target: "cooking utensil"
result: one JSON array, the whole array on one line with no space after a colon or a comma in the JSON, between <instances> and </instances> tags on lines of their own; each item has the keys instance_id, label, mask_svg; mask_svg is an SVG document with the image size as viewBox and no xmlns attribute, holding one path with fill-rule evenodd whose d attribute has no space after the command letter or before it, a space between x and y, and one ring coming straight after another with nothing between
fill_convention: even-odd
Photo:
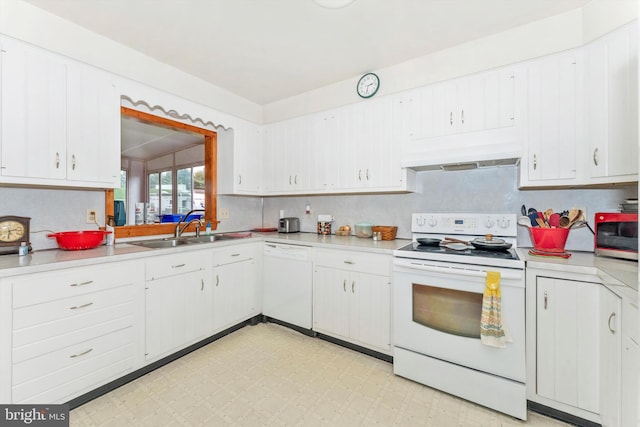
<instances>
[{"instance_id":1,"label":"cooking utensil","mask_svg":"<svg viewBox=\"0 0 640 427\"><path fill-rule=\"evenodd\" d=\"M445 247L445 248L460 251L469 249L469 245L465 243L455 242L448 242L444 241L440 243L440 246Z\"/></svg>"},{"instance_id":2,"label":"cooking utensil","mask_svg":"<svg viewBox=\"0 0 640 427\"><path fill-rule=\"evenodd\" d=\"M420 245L429 246L435 246L439 245L442 241L441 239L433 238L417 238L416 240Z\"/></svg>"},{"instance_id":3,"label":"cooking utensil","mask_svg":"<svg viewBox=\"0 0 640 427\"><path fill-rule=\"evenodd\" d=\"M69 250L81 250L94 248L102 244L105 235L111 234L111 231L97 230L86 230L84 231L73 231L53 233L46 236L49 238L55 238L60 249Z\"/></svg>"},{"instance_id":4,"label":"cooking utensil","mask_svg":"<svg viewBox=\"0 0 640 427\"><path fill-rule=\"evenodd\" d=\"M496 251L505 251L511 248L512 244L507 242L502 239L495 239L489 240L481 238L476 238L470 242L473 247L477 249Z\"/></svg>"},{"instance_id":5,"label":"cooking utensil","mask_svg":"<svg viewBox=\"0 0 640 427\"><path fill-rule=\"evenodd\" d=\"M521 212L522 216L527 216L527 210L525 205L523 204L521 207Z\"/></svg>"},{"instance_id":6,"label":"cooking utensil","mask_svg":"<svg viewBox=\"0 0 640 427\"><path fill-rule=\"evenodd\" d=\"M537 210L533 208L529 208L527 212L529 214L527 215L536 214L537 212Z\"/></svg>"},{"instance_id":7,"label":"cooking utensil","mask_svg":"<svg viewBox=\"0 0 640 427\"><path fill-rule=\"evenodd\" d=\"M443 241L442 242L443 244L452 243L459 243L467 245L470 245L470 242L462 240L455 238L449 237L445 237Z\"/></svg>"},{"instance_id":8,"label":"cooking utensil","mask_svg":"<svg viewBox=\"0 0 640 427\"><path fill-rule=\"evenodd\" d=\"M529 227L532 225L531 222L531 221L528 216L525 215L525 216L518 217L518 225Z\"/></svg>"},{"instance_id":9,"label":"cooking utensil","mask_svg":"<svg viewBox=\"0 0 640 427\"><path fill-rule=\"evenodd\" d=\"M549 225L543 220L545 219L537 218L536 221L537 225L542 228L549 228Z\"/></svg>"},{"instance_id":10,"label":"cooking utensil","mask_svg":"<svg viewBox=\"0 0 640 427\"><path fill-rule=\"evenodd\" d=\"M567 228L570 224L571 221L567 215L561 215L559 221L559 226L562 228Z\"/></svg>"},{"instance_id":11,"label":"cooking utensil","mask_svg":"<svg viewBox=\"0 0 640 427\"><path fill-rule=\"evenodd\" d=\"M560 223L560 214L556 213L554 213L550 215L548 221L549 225L553 227L558 227Z\"/></svg>"},{"instance_id":12,"label":"cooking utensil","mask_svg":"<svg viewBox=\"0 0 640 427\"><path fill-rule=\"evenodd\" d=\"M537 212L533 212L528 215L528 217L530 220L531 227L532 226L538 226L537 221L539 218Z\"/></svg>"}]
</instances>

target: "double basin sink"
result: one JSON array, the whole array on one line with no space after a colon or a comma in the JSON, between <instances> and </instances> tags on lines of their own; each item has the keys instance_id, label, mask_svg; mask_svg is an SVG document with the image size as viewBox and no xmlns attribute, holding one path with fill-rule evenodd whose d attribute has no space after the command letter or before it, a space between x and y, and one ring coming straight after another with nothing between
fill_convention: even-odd
<instances>
[{"instance_id":1,"label":"double basin sink","mask_svg":"<svg viewBox=\"0 0 640 427\"><path fill-rule=\"evenodd\" d=\"M214 235L179 237L170 237L154 240L150 240L135 242L130 242L130 244L151 248L167 248L176 247L184 245L188 245L208 243L219 241L239 239L244 238L249 236L236 236L221 234L212 234Z\"/></svg>"}]
</instances>

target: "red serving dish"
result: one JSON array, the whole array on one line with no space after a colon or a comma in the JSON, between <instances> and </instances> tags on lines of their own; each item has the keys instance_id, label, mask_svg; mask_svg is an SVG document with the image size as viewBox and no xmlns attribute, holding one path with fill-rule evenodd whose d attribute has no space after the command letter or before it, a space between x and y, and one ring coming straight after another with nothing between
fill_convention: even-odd
<instances>
[{"instance_id":1,"label":"red serving dish","mask_svg":"<svg viewBox=\"0 0 640 427\"><path fill-rule=\"evenodd\" d=\"M66 250L80 250L93 248L102 244L105 235L111 233L111 231L97 230L88 230L86 231L76 231L60 232L46 235L49 238L56 238L59 248Z\"/></svg>"}]
</instances>

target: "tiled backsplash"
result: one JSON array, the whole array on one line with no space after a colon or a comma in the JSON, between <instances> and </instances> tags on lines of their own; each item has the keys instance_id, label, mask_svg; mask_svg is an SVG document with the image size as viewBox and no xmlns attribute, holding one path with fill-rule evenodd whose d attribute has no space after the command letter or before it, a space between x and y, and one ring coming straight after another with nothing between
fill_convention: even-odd
<instances>
[{"instance_id":1,"label":"tiled backsplash","mask_svg":"<svg viewBox=\"0 0 640 427\"><path fill-rule=\"evenodd\" d=\"M416 174L420 192L407 194L308 196L268 197L218 196L218 209L229 209L229 219L222 219L217 231L248 230L256 227L276 226L281 210L288 216L300 217L302 232L316 232L318 214L332 214L335 218L334 226L365 221L380 225L395 225L399 227L398 237L410 238L410 217L412 212L465 212L478 211L519 213L521 204L539 209L551 208L557 211L573 207L586 207L589 221L593 223L593 213L602 210L617 210L620 202L626 198L637 197L637 185L604 189L517 190L518 167L502 167L453 172L424 172ZM0 187L0 215L15 215L31 217L31 232L34 249L38 250L57 247L55 240L46 238L48 231L96 229L96 225L85 224L86 208L95 208L99 211L98 222L104 226L104 195L102 191L52 189L8 188ZM566 249L593 251L592 235L587 228L571 231ZM520 226L518 240L519 246L532 246L526 228ZM305 215L306 204L311 205L311 215Z\"/></svg>"}]
</instances>

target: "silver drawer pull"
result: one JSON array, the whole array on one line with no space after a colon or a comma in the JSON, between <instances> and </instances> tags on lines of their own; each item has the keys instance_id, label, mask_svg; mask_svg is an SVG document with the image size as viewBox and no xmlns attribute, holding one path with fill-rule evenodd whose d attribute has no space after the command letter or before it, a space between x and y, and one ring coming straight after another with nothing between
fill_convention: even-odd
<instances>
[{"instance_id":1,"label":"silver drawer pull","mask_svg":"<svg viewBox=\"0 0 640 427\"><path fill-rule=\"evenodd\" d=\"M355 264L355 262L350 260L345 260L344 263L347 264Z\"/></svg>"},{"instance_id":2,"label":"silver drawer pull","mask_svg":"<svg viewBox=\"0 0 640 427\"><path fill-rule=\"evenodd\" d=\"M184 264L172 265L171 269L172 268L180 268L185 266L187 264L182 263Z\"/></svg>"},{"instance_id":3,"label":"silver drawer pull","mask_svg":"<svg viewBox=\"0 0 640 427\"><path fill-rule=\"evenodd\" d=\"M75 358L80 357L89 353L94 349L91 348L83 352L76 354L70 356L70 358Z\"/></svg>"},{"instance_id":4,"label":"silver drawer pull","mask_svg":"<svg viewBox=\"0 0 640 427\"><path fill-rule=\"evenodd\" d=\"M83 286L88 285L92 283L93 283L92 279L91 281L87 281L83 282L70 284L71 287Z\"/></svg>"},{"instance_id":5,"label":"silver drawer pull","mask_svg":"<svg viewBox=\"0 0 640 427\"><path fill-rule=\"evenodd\" d=\"M91 303L88 303L77 306L70 307L71 310L75 310L85 308L90 306L93 305L93 302L89 302Z\"/></svg>"},{"instance_id":6,"label":"silver drawer pull","mask_svg":"<svg viewBox=\"0 0 640 427\"><path fill-rule=\"evenodd\" d=\"M230 255L233 257L241 256L240 255L240 253L236 253L234 254Z\"/></svg>"}]
</instances>

